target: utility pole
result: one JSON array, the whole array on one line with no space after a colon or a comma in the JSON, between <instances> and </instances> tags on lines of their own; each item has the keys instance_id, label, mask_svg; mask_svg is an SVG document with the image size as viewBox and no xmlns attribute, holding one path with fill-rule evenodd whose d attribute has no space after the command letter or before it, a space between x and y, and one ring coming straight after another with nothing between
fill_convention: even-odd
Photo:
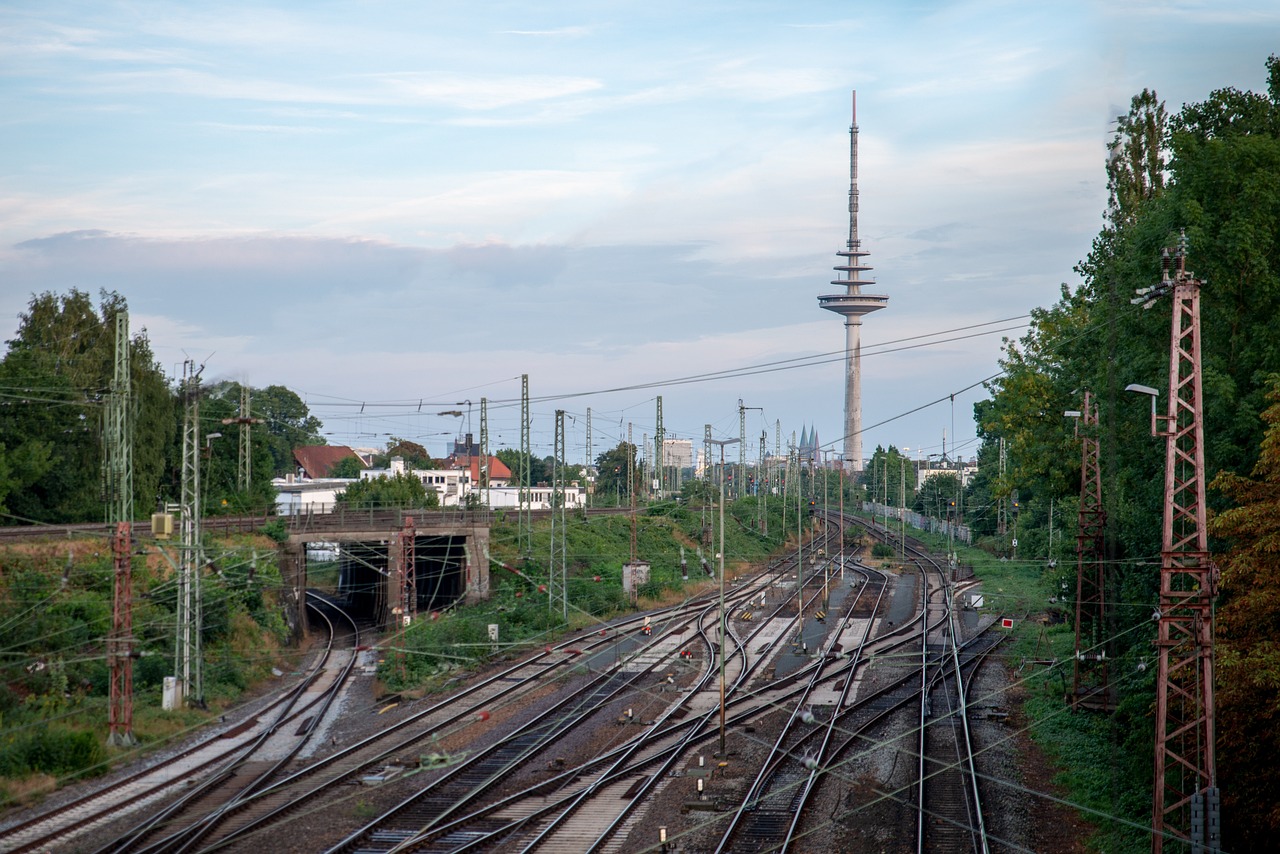
<instances>
[{"instance_id":1,"label":"utility pole","mask_svg":"<svg viewBox=\"0 0 1280 854\"><path fill-rule=\"evenodd\" d=\"M628 470L627 475L631 525L631 563L635 564L637 557L637 532L635 482L635 466L636 458L635 447L633 443L633 424L629 421L627 426L628 462Z\"/></svg>"},{"instance_id":2,"label":"utility pole","mask_svg":"<svg viewBox=\"0 0 1280 854\"><path fill-rule=\"evenodd\" d=\"M263 423L262 419L250 417L250 388L242 384L241 389L239 413L238 417L222 419L221 422L224 426L239 425L238 477L237 481L238 489L244 493L249 492L252 484L252 456L251 425Z\"/></svg>"},{"instance_id":3,"label":"utility pole","mask_svg":"<svg viewBox=\"0 0 1280 854\"><path fill-rule=\"evenodd\" d=\"M133 497L132 480L133 405L131 387L128 311L118 310L115 317L116 335L113 380L106 410L104 469L109 524L112 528L113 580L113 607L112 630L107 645L110 674L108 723L108 745L126 747L138 744L133 732L132 624L131 574Z\"/></svg>"},{"instance_id":4,"label":"utility pole","mask_svg":"<svg viewBox=\"0 0 1280 854\"><path fill-rule=\"evenodd\" d=\"M1085 391L1083 410L1066 412L1066 416L1076 418L1076 435L1080 438L1082 458L1077 543L1077 576L1074 674L1071 701L1074 711L1087 704L1096 707L1100 702L1104 711L1112 708L1109 696L1106 654L1103 648L1105 624L1105 587L1104 532L1106 516L1102 500L1098 430L1098 410L1090 391Z\"/></svg>"},{"instance_id":5,"label":"utility pole","mask_svg":"<svg viewBox=\"0 0 1280 854\"><path fill-rule=\"evenodd\" d=\"M775 419L775 445L773 458L775 464L773 469L777 469L777 463L781 458L781 442L780 419ZM778 470L778 479L780 480L782 476L781 470ZM771 495L773 485L771 472Z\"/></svg>"},{"instance_id":6,"label":"utility pole","mask_svg":"<svg viewBox=\"0 0 1280 854\"><path fill-rule=\"evenodd\" d=\"M1166 839L1179 845L1190 843L1194 852L1220 851L1219 793L1216 776L1214 672L1212 599L1216 593L1217 568L1211 563L1207 546L1200 325L1200 280L1186 269L1187 243L1184 231L1174 254L1164 250L1161 280L1155 287L1140 289L1134 302L1149 308L1160 296L1171 295L1173 301L1170 345L1169 398L1163 429L1157 429L1155 389L1133 385L1125 389L1152 395L1151 432L1166 439L1165 485L1159 603L1156 613L1158 650L1152 851L1161 854Z\"/></svg>"},{"instance_id":7,"label":"utility pole","mask_svg":"<svg viewBox=\"0 0 1280 854\"><path fill-rule=\"evenodd\" d=\"M549 575L550 586L549 607L554 608L558 596L565 623L568 619L567 590L566 529L567 522L565 517L564 474L563 470L565 453L564 410L555 410L555 429L551 520L552 524ZM560 520L557 526L557 514Z\"/></svg>"},{"instance_id":8,"label":"utility pole","mask_svg":"<svg viewBox=\"0 0 1280 854\"><path fill-rule=\"evenodd\" d=\"M735 498L741 498L746 481L746 457L745 408L742 398L738 398L739 420L739 464L738 483L735 493Z\"/></svg>"},{"instance_id":9,"label":"utility pole","mask_svg":"<svg viewBox=\"0 0 1280 854\"><path fill-rule=\"evenodd\" d=\"M725 756L725 661L727 645L727 621L725 605L725 536L724 515L725 495L723 476L720 481L718 506L719 520L719 549L718 556L720 591L719 605L720 613L720 647L719 651L720 689L720 757ZM724 440L708 440L720 447L721 467L724 468L724 445L740 443L738 438ZM709 433L711 425L706 425Z\"/></svg>"},{"instance_id":10,"label":"utility pole","mask_svg":"<svg viewBox=\"0 0 1280 854\"><path fill-rule=\"evenodd\" d=\"M710 424L704 424L704 478L708 485L713 481L713 476L714 468L711 457L712 429Z\"/></svg>"},{"instance_id":11,"label":"utility pole","mask_svg":"<svg viewBox=\"0 0 1280 854\"><path fill-rule=\"evenodd\" d=\"M653 480L651 471L652 465L646 458L639 463L640 469L640 481L646 484L646 494L649 501L653 501ZM648 433L643 433L640 448L644 450L647 459L649 456Z\"/></svg>"},{"instance_id":12,"label":"utility pole","mask_svg":"<svg viewBox=\"0 0 1280 854\"><path fill-rule=\"evenodd\" d=\"M395 605L391 610L393 625L393 644L398 668L403 678L406 667L406 632L416 613L417 607L416 578L416 535L414 521L411 517L405 517L400 531L394 534L389 552L390 566L397 587Z\"/></svg>"},{"instance_id":13,"label":"utility pole","mask_svg":"<svg viewBox=\"0 0 1280 854\"><path fill-rule=\"evenodd\" d=\"M1009 496L1002 494L997 506L996 519L996 534L1003 536L1009 531ZM1000 437L1000 476L1001 492L1004 492L1005 476L1005 437Z\"/></svg>"},{"instance_id":14,"label":"utility pole","mask_svg":"<svg viewBox=\"0 0 1280 854\"><path fill-rule=\"evenodd\" d=\"M903 567L906 567L906 537L905 533L906 523L905 478L905 458L899 453L900 467L900 495L901 517L901 558Z\"/></svg>"},{"instance_id":15,"label":"utility pole","mask_svg":"<svg viewBox=\"0 0 1280 854\"><path fill-rule=\"evenodd\" d=\"M759 452L759 460L755 480L757 496L757 505L760 518L761 531L764 536L768 536L767 513L767 501L765 493L768 485L768 466L766 452L767 431L762 431L760 439ZM762 474L763 480L764 489L762 489Z\"/></svg>"},{"instance_id":16,"label":"utility pole","mask_svg":"<svg viewBox=\"0 0 1280 854\"><path fill-rule=\"evenodd\" d=\"M595 478L590 475L595 463L592 454L592 414L591 407L586 408L586 436L585 451L586 459L583 473L587 483L586 498L586 506L590 508L595 486Z\"/></svg>"},{"instance_id":17,"label":"utility pole","mask_svg":"<svg viewBox=\"0 0 1280 854\"><path fill-rule=\"evenodd\" d=\"M487 398L483 396L480 400L480 458L478 472L480 481L478 485L483 491L483 501L486 509L491 509L489 448L489 434L487 412Z\"/></svg>"},{"instance_id":18,"label":"utility pole","mask_svg":"<svg viewBox=\"0 0 1280 854\"><path fill-rule=\"evenodd\" d=\"M521 471L519 489L519 498L520 548L525 555L531 554L532 529L532 519L530 501L531 473L531 447L528 378L528 374L521 374Z\"/></svg>"},{"instance_id":19,"label":"utility pole","mask_svg":"<svg viewBox=\"0 0 1280 854\"><path fill-rule=\"evenodd\" d=\"M189 359L184 362L182 390L184 409L181 474L181 546L178 583L177 639L175 657L175 674L178 678L180 696L175 698L180 706L193 698L199 704L203 703L200 570L202 562L201 510L201 447L199 425L200 377L203 367L197 370L193 361Z\"/></svg>"},{"instance_id":20,"label":"utility pole","mask_svg":"<svg viewBox=\"0 0 1280 854\"><path fill-rule=\"evenodd\" d=\"M656 399L656 427L654 449L654 481L656 488L656 496L659 501L664 498L665 484L665 434L663 422L662 395L658 395Z\"/></svg>"}]
</instances>

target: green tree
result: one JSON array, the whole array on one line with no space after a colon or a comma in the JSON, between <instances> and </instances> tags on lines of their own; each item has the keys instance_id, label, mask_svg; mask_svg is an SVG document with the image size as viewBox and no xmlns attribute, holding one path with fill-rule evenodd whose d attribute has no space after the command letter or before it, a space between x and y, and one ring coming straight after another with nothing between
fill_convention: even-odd
<instances>
[{"instance_id":1,"label":"green tree","mask_svg":"<svg viewBox=\"0 0 1280 854\"><path fill-rule=\"evenodd\" d=\"M274 504L275 490L271 483L274 473L274 460L270 449L271 437L262 424L249 425L251 471L249 489L240 488L240 425L225 422L239 418L242 386L233 382L220 382L203 387L200 414L204 469L202 473L203 504L208 514L258 512ZM258 417L256 392L250 388L250 417Z\"/></svg>"},{"instance_id":2,"label":"green tree","mask_svg":"<svg viewBox=\"0 0 1280 854\"><path fill-rule=\"evenodd\" d=\"M401 457L404 461L407 468L423 470L436 469L440 467L439 463L432 458L423 445L398 437L392 436L388 441L384 459L388 460L393 457Z\"/></svg>"},{"instance_id":3,"label":"green tree","mask_svg":"<svg viewBox=\"0 0 1280 854\"><path fill-rule=\"evenodd\" d=\"M934 475L925 479L918 490L914 509L922 514L945 520L950 518L956 521L959 479L953 472Z\"/></svg>"},{"instance_id":4,"label":"green tree","mask_svg":"<svg viewBox=\"0 0 1280 854\"><path fill-rule=\"evenodd\" d=\"M628 482L629 465L632 470L636 469L637 447L625 441L598 455L595 462L597 470L596 494L603 502L614 496L615 500L629 499Z\"/></svg>"},{"instance_id":5,"label":"green tree","mask_svg":"<svg viewBox=\"0 0 1280 854\"><path fill-rule=\"evenodd\" d=\"M549 483L551 478L551 470L548 463L552 458L539 459L530 455L526 465L524 455L518 450L506 448L497 450L494 455L508 467L512 473L511 485L518 486L522 483L522 474L527 467L529 471L529 478L527 482L531 485L545 482Z\"/></svg>"},{"instance_id":6,"label":"green tree","mask_svg":"<svg viewBox=\"0 0 1280 854\"><path fill-rule=\"evenodd\" d=\"M1233 506L1213 518L1210 531L1230 543L1230 548L1216 559L1222 573L1216 632L1218 767L1223 794L1225 850L1265 850L1280 831L1280 787L1274 761L1280 750L1280 595L1280 378L1273 380L1268 395L1270 404L1261 417L1268 428L1250 478L1225 471L1217 476L1210 487L1228 498Z\"/></svg>"},{"instance_id":7,"label":"green tree","mask_svg":"<svg viewBox=\"0 0 1280 854\"><path fill-rule=\"evenodd\" d=\"M905 505L909 507L913 504L915 495L916 463L902 454L895 446L890 445L888 449L878 446L872 456L866 469L862 475L872 500L883 503L887 500L889 506L901 506L904 494L903 489L905 484Z\"/></svg>"},{"instance_id":8,"label":"green tree","mask_svg":"<svg viewBox=\"0 0 1280 854\"><path fill-rule=\"evenodd\" d=\"M323 425L319 419L311 415L308 407L297 394L284 386L274 385L253 391L251 405L253 416L262 418L267 435L267 446L273 465L274 476L283 476L294 471L293 449L303 446L328 444L320 432Z\"/></svg>"},{"instance_id":9,"label":"green tree","mask_svg":"<svg viewBox=\"0 0 1280 854\"><path fill-rule=\"evenodd\" d=\"M357 456L353 455L348 457L344 457L335 464L330 471L329 476L335 478L358 478L361 472L365 467L363 461Z\"/></svg>"},{"instance_id":10,"label":"green tree","mask_svg":"<svg viewBox=\"0 0 1280 854\"><path fill-rule=\"evenodd\" d=\"M439 507L439 501L435 492L426 490L421 481L416 477L407 473L403 473L390 477L385 475L375 478L359 480L347 486L346 490L336 498L339 504L354 509L373 509L393 507Z\"/></svg>"},{"instance_id":11,"label":"green tree","mask_svg":"<svg viewBox=\"0 0 1280 854\"><path fill-rule=\"evenodd\" d=\"M101 478L103 415L115 365L115 316L128 308L122 295L102 291L97 308L87 293L75 289L63 296L48 292L32 297L0 366L0 457L9 494L4 501L10 512L20 517L48 522L96 521L105 517ZM129 344L134 411L134 516L141 516L153 510L176 431L173 395L143 333L132 335Z\"/></svg>"}]
</instances>

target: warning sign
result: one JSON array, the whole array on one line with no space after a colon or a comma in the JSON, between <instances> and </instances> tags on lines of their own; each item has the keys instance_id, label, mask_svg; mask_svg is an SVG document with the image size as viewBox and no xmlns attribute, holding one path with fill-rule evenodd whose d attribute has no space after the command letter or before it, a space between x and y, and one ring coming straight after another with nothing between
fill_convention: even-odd
<instances>
[{"instance_id":1,"label":"warning sign","mask_svg":"<svg viewBox=\"0 0 1280 854\"><path fill-rule=\"evenodd\" d=\"M1005 629L1009 629L1013 628L1014 622L1012 618L1001 618L1001 627Z\"/></svg>"}]
</instances>

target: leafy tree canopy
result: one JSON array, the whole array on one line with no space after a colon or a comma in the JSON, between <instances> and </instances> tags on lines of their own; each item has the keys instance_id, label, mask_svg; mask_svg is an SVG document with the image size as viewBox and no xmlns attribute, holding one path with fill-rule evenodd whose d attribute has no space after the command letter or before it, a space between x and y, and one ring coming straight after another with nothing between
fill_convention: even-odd
<instances>
[{"instance_id":1,"label":"leafy tree canopy","mask_svg":"<svg viewBox=\"0 0 1280 854\"><path fill-rule=\"evenodd\" d=\"M401 457L408 468L424 470L440 468L440 464L432 458L425 448L421 444L405 439L392 436L388 441L385 456L387 460L393 457Z\"/></svg>"},{"instance_id":2,"label":"leafy tree canopy","mask_svg":"<svg viewBox=\"0 0 1280 854\"><path fill-rule=\"evenodd\" d=\"M337 503L353 509L375 509L393 507L439 507L439 501L436 492L426 490L419 478L403 473L390 477L385 475L375 478L360 480L348 485L345 492L337 497Z\"/></svg>"},{"instance_id":3,"label":"leafy tree canopy","mask_svg":"<svg viewBox=\"0 0 1280 854\"><path fill-rule=\"evenodd\" d=\"M552 458L541 459L531 456L527 459L527 466L524 455L518 450L505 448L497 450L494 455L506 465L512 473L512 485L521 485L522 481L522 474L527 468L529 472L528 483L532 485L551 481L551 469L548 463Z\"/></svg>"},{"instance_id":4,"label":"leafy tree canopy","mask_svg":"<svg viewBox=\"0 0 1280 854\"><path fill-rule=\"evenodd\" d=\"M48 292L32 297L0 365L0 500L16 517L46 522L98 521L105 517L102 484L102 435L105 404L115 371L116 313L128 310L124 298L117 293L102 291L97 307L86 292L74 290L62 295ZM151 512L159 496L162 476L176 433L172 395L144 331L129 336L134 433L133 450L135 517Z\"/></svg>"},{"instance_id":5,"label":"leafy tree canopy","mask_svg":"<svg viewBox=\"0 0 1280 854\"><path fill-rule=\"evenodd\" d=\"M635 471L637 451L636 445L623 441L614 447L598 455L595 462L597 469L596 492L600 497L619 496L629 499L628 480L629 467Z\"/></svg>"},{"instance_id":6,"label":"leafy tree canopy","mask_svg":"<svg viewBox=\"0 0 1280 854\"><path fill-rule=\"evenodd\" d=\"M1225 847L1234 850L1264 850L1280 828L1280 801L1275 797L1277 789L1274 758L1280 751L1280 576L1280 378L1273 379L1268 396L1270 405L1261 416L1267 427L1259 458L1250 476L1221 472L1210 487L1229 498L1234 506L1213 519L1211 533L1230 542L1230 549L1218 559L1222 582L1216 636L1219 716L1220 776L1232 784L1224 788L1224 813L1248 819L1223 823L1237 839Z\"/></svg>"},{"instance_id":7,"label":"leafy tree canopy","mask_svg":"<svg viewBox=\"0 0 1280 854\"><path fill-rule=\"evenodd\" d=\"M330 471L329 476L335 478L358 478L365 465L359 457L353 455L342 459L335 463Z\"/></svg>"},{"instance_id":8,"label":"leafy tree canopy","mask_svg":"<svg viewBox=\"0 0 1280 854\"><path fill-rule=\"evenodd\" d=\"M253 391L251 405L252 415L263 419L268 438L267 443L275 476L282 476L294 471L293 449L303 446L328 444L321 434L322 422L310 414L308 407L296 393L281 385L274 385Z\"/></svg>"}]
</instances>

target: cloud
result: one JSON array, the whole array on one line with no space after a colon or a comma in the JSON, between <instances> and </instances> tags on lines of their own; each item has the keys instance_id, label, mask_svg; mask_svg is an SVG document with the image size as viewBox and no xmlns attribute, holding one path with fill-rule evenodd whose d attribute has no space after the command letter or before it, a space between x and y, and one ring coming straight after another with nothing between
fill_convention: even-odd
<instances>
[{"instance_id":1,"label":"cloud","mask_svg":"<svg viewBox=\"0 0 1280 854\"><path fill-rule=\"evenodd\" d=\"M577 26L567 26L553 29L533 30L500 30L497 34L504 35L536 36L543 37L583 37L592 34L592 28L585 26L579 25Z\"/></svg>"},{"instance_id":2,"label":"cloud","mask_svg":"<svg viewBox=\"0 0 1280 854\"><path fill-rule=\"evenodd\" d=\"M508 76L477 74L473 75L433 72L401 72L373 76L388 91L398 96L397 100L403 103L437 103L468 110L491 110L595 91L604 87L598 79L547 75Z\"/></svg>"}]
</instances>

